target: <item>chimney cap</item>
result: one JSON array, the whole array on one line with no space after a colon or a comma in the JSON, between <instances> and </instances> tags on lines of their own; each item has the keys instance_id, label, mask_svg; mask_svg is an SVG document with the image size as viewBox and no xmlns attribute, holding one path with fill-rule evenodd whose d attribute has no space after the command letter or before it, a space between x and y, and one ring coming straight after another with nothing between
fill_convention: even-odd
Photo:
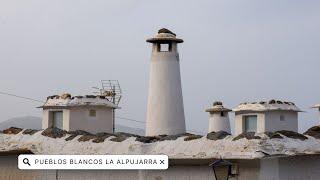
<instances>
[{"instance_id":1,"label":"chimney cap","mask_svg":"<svg viewBox=\"0 0 320 180\"><path fill-rule=\"evenodd\" d=\"M173 35L176 36L176 34L169 30L165 28L162 28L158 30L158 34L163 33L168 33Z\"/></svg>"},{"instance_id":2,"label":"chimney cap","mask_svg":"<svg viewBox=\"0 0 320 180\"><path fill-rule=\"evenodd\" d=\"M222 102L220 101L215 101L213 104L213 106L205 110L207 112L213 113L214 112L229 112L233 110L224 107Z\"/></svg>"},{"instance_id":3,"label":"chimney cap","mask_svg":"<svg viewBox=\"0 0 320 180\"><path fill-rule=\"evenodd\" d=\"M162 28L158 30L158 34L155 35L157 36L150 38L149 38L145 41L152 43L167 43L171 42L182 43L183 41L182 39L176 38L176 34L169 30L165 28Z\"/></svg>"}]
</instances>

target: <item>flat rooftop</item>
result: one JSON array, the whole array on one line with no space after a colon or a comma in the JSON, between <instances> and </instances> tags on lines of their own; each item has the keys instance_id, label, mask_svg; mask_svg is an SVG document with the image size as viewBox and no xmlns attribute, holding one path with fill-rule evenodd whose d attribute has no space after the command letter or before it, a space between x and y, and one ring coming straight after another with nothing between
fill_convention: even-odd
<instances>
[{"instance_id":1,"label":"flat rooftop","mask_svg":"<svg viewBox=\"0 0 320 180\"><path fill-rule=\"evenodd\" d=\"M242 103L233 109L233 111L237 112L244 111L256 111L260 112L267 111L272 111L276 110L285 111L290 111L301 112L301 111L294 103L285 101L275 100L272 100L268 101L252 102L248 102Z\"/></svg>"},{"instance_id":2,"label":"flat rooftop","mask_svg":"<svg viewBox=\"0 0 320 180\"><path fill-rule=\"evenodd\" d=\"M43 109L50 108L65 108L69 107L86 106L98 106L114 108L119 108L119 107L107 98L111 98L107 96L88 95L82 96L72 96L69 94L64 94L60 96L58 95L49 96L43 106L38 107L41 108L45 108Z\"/></svg>"}]
</instances>

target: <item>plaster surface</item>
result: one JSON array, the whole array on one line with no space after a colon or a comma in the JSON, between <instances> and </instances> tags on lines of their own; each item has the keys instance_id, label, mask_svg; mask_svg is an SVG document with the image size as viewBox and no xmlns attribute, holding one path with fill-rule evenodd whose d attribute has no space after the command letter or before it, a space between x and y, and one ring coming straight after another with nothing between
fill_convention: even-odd
<instances>
[{"instance_id":1,"label":"plaster surface","mask_svg":"<svg viewBox=\"0 0 320 180\"><path fill-rule=\"evenodd\" d=\"M171 41L172 45L171 51L165 52L160 52L158 48L159 44L155 43L153 45L152 55L150 65L149 89L147 110L146 131L146 136L163 135L161 134L171 135L185 133L186 129L185 124L185 119L182 93L180 72L179 61L179 55L177 51L177 44Z\"/></svg>"},{"instance_id":2,"label":"plaster surface","mask_svg":"<svg viewBox=\"0 0 320 180\"><path fill-rule=\"evenodd\" d=\"M228 112L223 112L224 114L224 116L221 116L221 112L214 112L209 114L209 124L208 131L209 133L213 131L216 132L220 131L224 131L230 133L231 133L229 117Z\"/></svg>"}]
</instances>

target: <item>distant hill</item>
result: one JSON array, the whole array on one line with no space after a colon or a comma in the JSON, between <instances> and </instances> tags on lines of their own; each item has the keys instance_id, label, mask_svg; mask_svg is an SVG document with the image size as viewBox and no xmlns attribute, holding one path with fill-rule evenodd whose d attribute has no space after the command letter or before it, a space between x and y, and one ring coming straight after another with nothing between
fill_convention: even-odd
<instances>
[{"instance_id":1,"label":"distant hill","mask_svg":"<svg viewBox=\"0 0 320 180\"><path fill-rule=\"evenodd\" d=\"M41 129L41 119L40 117L28 116L23 116L25 117L20 117L9 119L3 122L0 122L0 130L2 130L6 129L10 127L31 128L29 129Z\"/></svg>"},{"instance_id":2,"label":"distant hill","mask_svg":"<svg viewBox=\"0 0 320 180\"><path fill-rule=\"evenodd\" d=\"M9 119L3 122L0 122L0 131L11 127L27 128L32 129L41 129L41 120L43 120L39 117L30 116L26 116L24 117L20 117ZM144 130L142 129L137 128L133 128L123 125L118 124L117 126L116 124L116 132L123 132L141 135L144 135Z\"/></svg>"},{"instance_id":3,"label":"distant hill","mask_svg":"<svg viewBox=\"0 0 320 180\"><path fill-rule=\"evenodd\" d=\"M145 131L143 129L137 128L128 127L123 125L119 125L119 124L114 128L116 128L116 132L123 132L139 135L145 135Z\"/></svg>"}]
</instances>

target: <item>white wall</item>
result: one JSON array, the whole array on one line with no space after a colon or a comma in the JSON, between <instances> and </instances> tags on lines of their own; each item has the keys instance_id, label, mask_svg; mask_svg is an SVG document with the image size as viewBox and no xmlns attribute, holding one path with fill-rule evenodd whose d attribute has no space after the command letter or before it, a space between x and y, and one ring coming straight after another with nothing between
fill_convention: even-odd
<instances>
[{"instance_id":1,"label":"white wall","mask_svg":"<svg viewBox=\"0 0 320 180\"><path fill-rule=\"evenodd\" d=\"M142 171L134 170L77 170L57 170L59 171L51 170L19 170L17 167L17 155L2 156L0 158L0 179L22 179L45 180L56 180L56 174L59 180L86 180L90 179L101 180L169 180L214 180L213 169L206 164L198 165L195 164L191 165L171 165L168 170L140 170ZM309 156L295 156L291 157L275 158L256 160L233 160L232 162L238 164L238 175L237 175L229 180L317 180L320 176L320 155L311 155Z\"/></svg>"},{"instance_id":2,"label":"white wall","mask_svg":"<svg viewBox=\"0 0 320 180\"><path fill-rule=\"evenodd\" d=\"M70 129L70 110L68 109L64 109L63 112L63 129L69 131Z\"/></svg>"},{"instance_id":3,"label":"white wall","mask_svg":"<svg viewBox=\"0 0 320 180\"><path fill-rule=\"evenodd\" d=\"M184 179L193 180L210 180L214 179L214 175L212 169L207 166L174 166L166 170L139 170L141 171L136 170L118 171L120 170L98 171L61 171L58 176L60 180L86 180L90 179L99 180L107 180L105 179L112 180L166 180L170 179L175 180L186 180Z\"/></svg>"},{"instance_id":4,"label":"white wall","mask_svg":"<svg viewBox=\"0 0 320 180\"><path fill-rule=\"evenodd\" d=\"M267 111L265 115L266 118L265 123L266 121L265 127L266 125L266 131L271 131L288 130L298 132L298 114L297 112L289 111ZM283 117L284 115L284 119L282 122L280 119L281 114Z\"/></svg>"},{"instance_id":5,"label":"white wall","mask_svg":"<svg viewBox=\"0 0 320 180\"><path fill-rule=\"evenodd\" d=\"M268 158L264 159L261 159L260 162L259 179L262 180L280 180L279 177L279 158Z\"/></svg>"},{"instance_id":6,"label":"white wall","mask_svg":"<svg viewBox=\"0 0 320 180\"><path fill-rule=\"evenodd\" d=\"M49 112L49 110L45 109L43 109L42 124L42 129L45 129L49 127L50 126L49 121L50 117Z\"/></svg>"},{"instance_id":7,"label":"white wall","mask_svg":"<svg viewBox=\"0 0 320 180\"><path fill-rule=\"evenodd\" d=\"M281 158L274 158L262 159L260 165L260 174L259 179L262 180L315 180L319 179L320 175L320 155L306 155L304 156L285 157Z\"/></svg>"},{"instance_id":8,"label":"white wall","mask_svg":"<svg viewBox=\"0 0 320 180\"><path fill-rule=\"evenodd\" d=\"M259 174L260 174L259 170L260 166L260 161L258 160L235 160L234 163L236 163L238 166L238 173L235 177L230 179L231 180L258 180L259 178Z\"/></svg>"},{"instance_id":9,"label":"white wall","mask_svg":"<svg viewBox=\"0 0 320 180\"><path fill-rule=\"evenodd\" d=\"M319 118L318 125L320 125L320 108L318 108L318 116Z\"/></svg>"},{"instance_id":10,"label":"white wall","mask_svg":"<svg viewBox=\"0 0 320 180\"><path fill-rule=\"evenodd\" d=\"M105 132L112 133L113 131L113 120L112 109L110 108L93 108L87 109L89 108L83 107L76 107L78 108L74 108L70 109L70 116L69 129L70 131L79 130L83 130L92 133ZM95 110L96 110L96 117L90 117L89 115L89 111L90 109Z\"/></svg>"},{"instance_id":11,"label":"white wall","mask_svg":"<svg viewBox=\"0 0 320 180\"><path fill-rule=\"evenodd\" d=\"M209 113L209 118L208 133L212 132L213 130L214 132L221 131L225 131L229 133L231 133L230 125L229 116L228 112L222 112L224 113L224 117L223 115L222 117L220 112L212 112L214 113Z\"/></svg>"},{"instance_id":12,"label":"white wall","mask_svg":"<svg viewBox=\"0 0 320 180\"><path fill-rule=\"evenodd\" d=\"M17 167L17 163L18 155L0 155L0 180L55 180L56 178L56 171L54 170L34 171L35 170L19 170Z\"/></svg>"},{"instance_id":13,"label":"white wall","mask_svg":"<svg viewBox=\"0 0 320 180\"><path fill-rule=\"evenodd\" d=\"M166 180L214 180L214 174L212 168L207 165L209 164L195 165L197 164L189 165L172 165L166 170L57 170L59 171L53 170L19 170L17 167L17 156L0 156L0 179L22 179L45 180L56 180L56 174L59 180L87 180L91 179L98 180ZM236 178L232 178L229 180L254 180L258 179L259 171L259 160L241 160L237 162L239 165L239 174Z\"/></svg>"},{"instance_id":14,"label":"white wall","mask_svg":"<svg viewBox=\"0 0 320 180\"><path fill-rule=\"evenodd\" d=\"M317 154L317 156L299 156L283 158L279 159L279 180L316 180L320 179L320 158Z\"/></svg>"},{"instance_id":15,"label":"white wall","mask_svg":"<svg viewBox=\"0 0 320 180\"><path fill-rule=\"evenodd\" d=\"M263 133L261 132L271 131L288 130L298 132L298 114L297 112L289 111L268 111L266 112L254 112L250 113L242 112L236 112L235 121L235 135L241 134L244 130L244 116L253 115L257 115L257 133ZM283 115L285 119L284 121L281 121L280 118L281 115Z\"/></svg>"},{"instance_id":16,"label":"white wall","mask_svg":"<svg viewBox=\"0 0 320 180\"><path fill-rule=\"evenodd\" d=\"M45 129L52 126L52 121L50 115L50 111L63 111L63 129L69 131L79 130L83 130L92 133L105 132L112 133L113 131L113 113L112 108L96 107L89 108L87 107L74 107L70 109L47 109L43 110L43 113L42 128ZM90 117L89 115L89 111L91 110L96 110L96 117Z\"/></svg>"}]
</instances>

